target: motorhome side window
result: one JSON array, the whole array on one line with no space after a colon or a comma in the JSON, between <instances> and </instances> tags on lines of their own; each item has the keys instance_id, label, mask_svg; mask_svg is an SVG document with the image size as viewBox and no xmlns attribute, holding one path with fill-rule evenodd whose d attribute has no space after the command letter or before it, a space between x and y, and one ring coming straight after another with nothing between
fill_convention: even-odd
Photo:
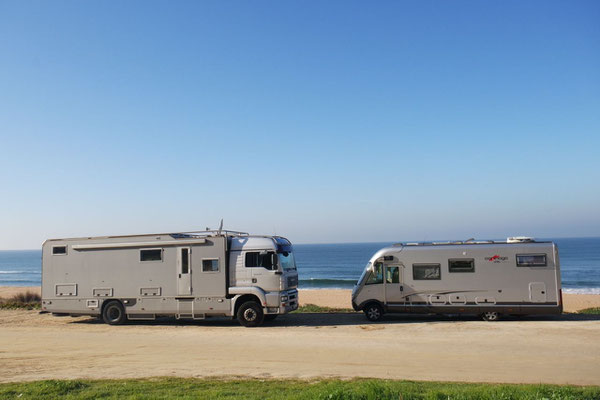
<instances>
[{"instance_id":1,"label":"motorhome side window","mask_svg":"<svg viewBox=\"0 0 600 400\"><path fill-rule=\"evenodd\" d=\"M219 268L218 261L218 259L203 259L202 262L202 271L205 272L218 272Z\"/></svg>"},{"instance_id":2,"label":"motorhome side window","mask_svg":"<svg viewBox=\"0 0 600 400\"><path fill-rule=\"evenodd\" d=\"M144 250L140 250L140 260L141 262L154 261L162 261L162 249L146 249Z\"/></svg>"},{"instance_id":3,"label":"motorhome side window","mask_svg":"<svg viewBox=\"0 0 600 400\"><path fill-rule=\"evenodd\" d=\"M67 253L67 247L65 246L56 246L52 247L52 254L55 255L66 255Z\"/></svg>"},{"instance_id":4,"label":"motorhome side window","mask_svg":"<svg viewBox=\"0 0 600 400\"><path fill-rule=\"evenodd\" d=\"M245 259L245 266L250 268L255 267L261 267L266 269L271 270L277 269L277 266L272 263L275 257L275 252L247 252Z\"/></svg>"},{"instance_id":5,"label":"motorhome side window","mask_svg":"<svg viewBox=\"0 0 600 400\"><path fill-rule=\"evenodd\" d=\"M386 283L399 283L399 267L397 266L389 266L391 267L386 267Z\"/></svg>"},{"instance_id":6,"label":"motorhome side window","mask_svg":"<svg viewBox=\"0 0 600 400\"><path fill-rule=\"evenodd\" d=\"M449 269L449 273L453 273L474 272L475 270L474 259L449 259L448 261Z\"/></svg>"},{"instance_id":7,"label":"motorhome side window","mask_svg":"<svg viewBox=\"0 0 600 400\"><path fill-rule=\"evenodd\" d=\"M382 263L378 263L374 264L373 269L368 279L365 284L367 285L372 284L379 284L383 283L383 267Z\"/></svg>"},{"instance_id":8,"label":"motorhome side window","mask_svg":"<svg viewBox=\"0 0 600 400\"><path fill-rule=\"evenodd\" d=\"M522 267L540 267L548 265L546 259L546 254L521 254L516 256L517 260L517 266Z\"/></svg>"},{"instance_id":9,"label":"motorhome side window","mask_svg":"<svg viewBox=\"0 0 600 400\"><path fill-rule=\"evenodd\" d=\"M441 280L441 268L440 264L413 264L413 280Z\"/></svg>"}]
</instances>

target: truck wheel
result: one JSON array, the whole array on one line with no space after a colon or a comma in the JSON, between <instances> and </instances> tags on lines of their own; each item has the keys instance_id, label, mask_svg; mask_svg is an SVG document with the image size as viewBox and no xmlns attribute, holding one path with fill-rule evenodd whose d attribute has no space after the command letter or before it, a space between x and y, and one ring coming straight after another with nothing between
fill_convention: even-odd
<instances>
[{"instance_id":1,"label":"truck wheel","mask_svg":"<svg viewBox=\"0 0 600 400\"><path fill-rule=\"evenodd\" d=\"M102 314L102 318L105 323L112 325L120 325L126 320L126 316L124 308L122 304L118 301L110 301L104 308Z\"/></svg>"},{"instance_id":2,"label":"truck wheel","mask_svg":"<svg viewBox=\"0 0 600 400\"><path fill-rule=\"evenodd\" d=\"M383 308L377 303L369 303L363 310L368 320L374 322L378 321L382 318L384 311L383 313Z\"/></svg>"},{"instance_id":3,"label":"truck wheel","mask_svg":"<svg viewBox=\"0 0 600 400\"><path fill-rule=\"evenodd\" d=\"M488 311L490 312L485 312L481 314L481 318L485 321L491 321L489 322L496 321L499 319L499 313L494 311Z\"/></svg>"},{"instance_id":4,"label":"truck wheel","mask_svg":"<svg viewBox=\"0 0 600 400\"><path fill-rule=\"evenodd\" d=\"M267 321L271 321L275 320L278 315L279 314L267 314L264 316L264 320Z\"/></svg>"},{"instance_id":5,"label":"truck wheel","mask_svg":"<svg viewBox=\"0 0 600 400\"><path fill-rule=\"evenodd\" d=\"M237 314L237 318L239 322L242 326L249 327L255 327L261 325L264 319L264 314L262 308L259 304L254 301L249 301L242 304L239 308Z\"/></svg>"}]
</instances>

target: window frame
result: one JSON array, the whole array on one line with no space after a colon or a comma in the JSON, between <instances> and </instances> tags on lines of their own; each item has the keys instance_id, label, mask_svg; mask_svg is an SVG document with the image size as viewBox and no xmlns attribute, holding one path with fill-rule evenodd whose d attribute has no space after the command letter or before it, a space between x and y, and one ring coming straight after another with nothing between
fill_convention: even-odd
<instances>
[{"instance_id":1,"label":"window frame","mask_svg":"<svg viewBox=\"0 0 600 400\"><path fill-rule=\"evenodd\" d=\"M268 271L278 271L279 269L278 263L277 265L271 265L271 268L267 268L264 266L259 265L252 266L248 266L247 259L248 261L248 256L251 254L255 254L259 257L261 256L261 251L247 251L245 252L244 261L244 268L261 268ZM267 254L273 254L277 255L276 251L272 250L267 250ZM257 260L257 265L259 260L260 259L258 257Z\"/></svg>"},{"instance_id":2,"label":"window frame","mask_svg":"<svg viewBox=\"0 0 600 400\"><path fill-rule=\"evenodd\" d=\"M219 273L220 271L220 259L218 258L202 258L201 263L201 272L204 273ZM204 261L217 261L217 270L212 270L208 271L204 270Z\"/></svg>"},{"instance_id":3,"label":"window frame","mask_svg":"<svg viewBox=\"0 0 600 400\"><path fill-rule=\"evenodd\" d=\"M412 266L412 277L414 281L419 280L419 281L440 280L442 279L442 275L441 264L439 263L413 263ZM416 278L415 275L415 267L425 267L423 266L436 267L438 268L439 273L437 278Z\"/></svg>"},{"instance_id":4,"label":"window frame","mask_svg":"<svg viewBox=\"0 0 600 400\"><path fill-rule=\"evenodd\" d=\"M53 245L52 248L52 256L64 256L68 255L68 246L66 245ZM53 251L57 248L63 248L65 249L64 253L56 253Z\"/></svg>"},{"instance_id":5,"label":"window frame","mask_svg":"<svg viewBox=\"0 0 600 400\"><path fill-rule=\"evenodd\" d=\"M139 249L139 262L142 263L162 263L164 260L164 249L162 248L146 248L142 249ZM142 252L145 251L155 251L157 250L161 251L160 252L160 260L142 260Z\"/></svg>"},{"instance_id":6,"label":"window frame","mask_svg":"<svg viewBox=\"0 0 600 400\"><path fill-rule=\"evenodd\" d=\"M535 267L540 268L547 267L548 265L548 257L546 253L526 253L524 254L516 254L515 257L516 262L516 266L521 268L524 267ZM524 256L543 256L544 260L544 264L543 265L539 264L523 264L519 263L519 257L523 257Z\"/></svg>"},{"instance_id":7,"label":"window frame","mask_svg":"<svg viewBox=\"0 0 600 400\"><path fill-rule=\"evenodd\" d=\"M448 259L448 272L451 273L474 273L475 271L475 259L473 258L450 258L452 259ZM470 261L472 265L472 269L467 271L468 270L452 270L451 263L456 261Z\"/></svg>"}]
</instances>

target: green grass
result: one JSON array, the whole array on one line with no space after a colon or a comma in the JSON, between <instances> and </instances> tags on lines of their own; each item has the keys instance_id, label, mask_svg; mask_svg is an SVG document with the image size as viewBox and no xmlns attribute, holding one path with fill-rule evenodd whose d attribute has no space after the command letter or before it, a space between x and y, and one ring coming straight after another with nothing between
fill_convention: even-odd
<instances>
[{"instance_id":1,"label":"green grass","mask_svg":"<svg viewBox=\"0 0 600 400\"><path fill-rule=\"evenodd\" d=\"M35 309L41 309L41 297L37 294L30 291L25 292L17 294L7 299L3 298L0 298L0 309L26 309L30 310Z\"/></svg>"},{"instance_id":2,"label":"green grass","mask_svg":"<svg viewBox=\"0 0 600 400\"><path fill-rule=\"evenodd\" d=\"M487 399L492 400L529 399L566 400L584 399L595 400L600 399L600 387L586 387L543 385L512 385L421 382L381 380L367 379L306 381L296 380L264 380L250 379L234 380L212 379L156 378L152 379L120 380L82 380L60 381L54 380L23 383L12 383L0 384L0 399L7 399L122 399L309 399L338 400L346 399L445 400Z\"/></svg>"},{"instance_id":3,"label":"green grass","mask_svg":"<svg viewBox=\"0 0 600 400\"><path fill-rule=\"evenodd\" d=\"M301 306L296 310L291 313L345 313L356 312L352 309L348 308L336 308L320 306L313 304L307 304Z\"/></svg>"},{"instance_id":4,"label":"green grass","mask_svg":"<svg viewBox=\"0 0 600 400\"><path fill-rule=\"evenodd\" d=\"M596 307L594 308L589 308L577 311L578 314L587 314L600 315L600 307Z\"/></svg>"}]
</instances>

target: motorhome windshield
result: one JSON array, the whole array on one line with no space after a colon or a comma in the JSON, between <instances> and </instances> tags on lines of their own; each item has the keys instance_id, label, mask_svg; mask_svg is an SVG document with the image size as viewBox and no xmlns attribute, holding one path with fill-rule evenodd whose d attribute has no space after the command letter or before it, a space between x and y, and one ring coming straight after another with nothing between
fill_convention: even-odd
<instances>
[{"instance_id":1,"label":"motorhome windshield","mask_svg":"<svg viewBox=\"0 0 600 400\"><path fill-rule=\"evenodd\" d=\"M369 274L371 270L371 262L369 262L364 269L358 281L357 286L359 286L363 284Z\"/></svg>"},{"instance_id":2,"label":"motorhome windshield","mask_svg":"<svg viewBox=\"0 0 600 400\"><path fill-rule=\"evenodd\" d=\"M292 252L284 251L279 253L278 252L280 264L283 270L285 271L292 270L296 270L296 268L294 256Z\"/></svg>"}]
</instances>

